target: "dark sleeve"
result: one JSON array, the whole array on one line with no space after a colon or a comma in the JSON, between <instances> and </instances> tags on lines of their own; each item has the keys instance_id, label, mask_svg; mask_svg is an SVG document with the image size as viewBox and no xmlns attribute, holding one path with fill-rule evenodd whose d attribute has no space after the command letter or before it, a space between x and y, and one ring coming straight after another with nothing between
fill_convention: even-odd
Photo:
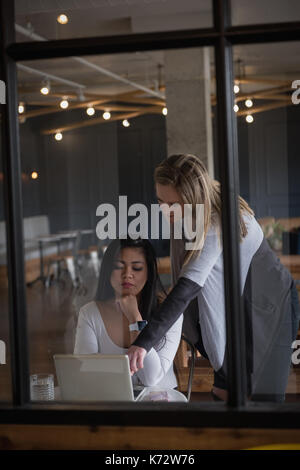
<instances>
[{"instance_id":1,"label":"dark sleeve","mask_svg":"<svg viewBox=\"0 0 300 470\"><path fill-rule=\"evenodd\" d=\"M185 310L190 302L197 296L202 287L193 281L182 277L178 281L170 293L152 316L146 327L141 332L133 344L134 345L141 347L149 351L167 332Z\"/></svg>"}]
</instances>

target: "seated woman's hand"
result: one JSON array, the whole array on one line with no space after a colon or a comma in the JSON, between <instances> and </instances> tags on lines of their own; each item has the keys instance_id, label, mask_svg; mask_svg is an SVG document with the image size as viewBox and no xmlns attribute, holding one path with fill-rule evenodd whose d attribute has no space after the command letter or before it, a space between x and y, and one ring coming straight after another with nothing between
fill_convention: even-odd
<instances>
[{"instance_id":1,"label":"seated woman's hand","mask_svg":"<svg viewBox=\"0 0 300 470\"><path fill-rule=\"evenodd\" d=\"M134 345L132 345L128 350L127 354L129 358L130 362L130 369L131 375L132 375L140 369L143 368L143 363L145 355L146 357L147 352L145 349Z\"/></svg>"},{"instance_id":2,"label":"seated woman's hand","mask_svg":"<svg viewBox=\"0 0 300 470\"><path fill-rule=\"evenodd\" d=\"M129 322L130 323L134 323L143 319L139 311L138 306L137 299L135 295L131 294L128 295L125 295L116 299L116 302L118 306L123 313L127 318Z\"/></svg>"}]
</instances>

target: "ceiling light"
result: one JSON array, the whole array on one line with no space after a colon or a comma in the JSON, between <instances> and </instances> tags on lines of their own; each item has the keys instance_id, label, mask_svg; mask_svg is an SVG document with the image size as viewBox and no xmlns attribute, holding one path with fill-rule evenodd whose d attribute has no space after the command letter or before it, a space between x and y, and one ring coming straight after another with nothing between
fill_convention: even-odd
<instances>
[{"instance_id":1,"label":"ceiling light","mask_svg":"<svg viewBox=\"0 0 300 470\"><path fill-rule=\"evenodd\" d=\"M253 106L253 101L251 99L247 99L245 102L246 107L248 107L249 108Z\"/></svg>"},{"instance_id":2,"label":"ceiling light","mask_svg":"<svg viewBox=\"0 0 300 470\"><path fill-rule=\"evenodd\" d=\"M64 24L68 23L68 19L67 15L63 14L60 14L57 18L57 22L59 22L59 23L64 25Z\"/></svg>"},{"instance_id":3,"label":"ceiling light","mask_svg":"<svg viewBox=\"0 0 300 470\"><path fill-rule=\"evenodd\" d=\"M111 115L109 111L105 111L103 114L103 119L108 120L111 118Z\"/></svg>"},{"instance_id":4,"label":"ceiling light","mask_svg":"<svg viewBox=\"0 0 300 470\"><path fill-rule=\"evenodd\" d=\"M49 93L49 88L47 87L42 87L40 90L41 94L46 95Z\"/></svg>"},{"instance_id":5,"label":"ceiling light","mask_svg":"<svg viewBox=\"0 0 300 470\"><path fill-rule=\"evenodd\" d=\"M254 120L253 116L250 114L249 113L246 117L246 121L249 123L252 123Z\"/></svg>"},{"instance_id":6,"label":"ceiling light","mask_svg":"<svg viewBox=\"0 0 300 470\"><path fill-rule=\"evenodd\" d=\"M165 106L162 110L162 114L166 116L168 114L168 110Z\"/></svg>"},{"instance_id":7,"label":"ceiling light","mask_svg":"<svg viewBox=\"0 0 300 470\"><path fill-rule=\"evenodd\" d=\"M60 103L60 107L63 109L67 109L69 105L69 103L67 99L63 99Z\"/></svg>"},{"instance_id":8,"label":"ceiling light","mask_svg":"<svg viewBox=\"0 0 300 470\"><path fill-rule=\"evenodd\" d=\"M31 174L31 178L33 179L37 179L38 177L38 173L35 171L34 170Z\"/></svg>"},{"instance_id":9,"label":"ceiling light","mask_svg":"<svg viewBox=\"0 0 300 470\"><path fill-rule=\"evenodd\" d=\"M41 94L46 95L48 95L50 91L50 84L49 80L47 80L43 82L43 85L41 89L40 90Z\"/></svg>"},{"instance_id":10,"label":"ceiling light","mask_svg":"<svg viewBox=\"0 0 300 470\"><path fill-rule=\"evenodd\" d=\"M130 125L129 121L126 119L124 119L122 123L124 127L129 127Z\"/></svg>"},{"instance_id":11,"label":"ceiling light","mask_svg":"<svg viewBox=\"0 0 300 470\"><path fill-rule=\"evenodd\" d=\"M233 108L233 109L236 114L239 110L239 107L236 103Z\"/></svg>"},{"instance_id":12,"label":"ceiling light","mask_svg":"<svg viewBox=\"0 0 300 470\"><path fill-rule=\"evenodd\" d=\"M239 85L237 84L235 84L234 87L234 92L235 94L239 93L240 89Z\"/></svg>"},{"instance_id":13,"label":"ceiling light","mask_svg":"<svg viewBox=\"0 0 300 470\"><path fill-rule=\"evenodd\" d=\"M20 102L18 108L18 113L20 114L24 113L25 109L25 107L24 103Z\"/></svg>"},{"instance_id":14,"label":"ceiling light","mask_svg":"<svg viewBox=\"0 0 300 470\"><path fill-rule=\"evenodd\" d=\"M86 113L90 116L93 116L95 113L95 109L91 106L86 109Z\"/></svg>"},{"instance_id":15,"label":"ceiling light","mask_svg":"<svg viewBox=\"0 0 300 470\"><path fill-rule=\"evenodd\" d=\"M57 132L55 135L55 139L58 141L61 141L63 137L62 133L61 132Z\"/></svg>"}]
</instances>

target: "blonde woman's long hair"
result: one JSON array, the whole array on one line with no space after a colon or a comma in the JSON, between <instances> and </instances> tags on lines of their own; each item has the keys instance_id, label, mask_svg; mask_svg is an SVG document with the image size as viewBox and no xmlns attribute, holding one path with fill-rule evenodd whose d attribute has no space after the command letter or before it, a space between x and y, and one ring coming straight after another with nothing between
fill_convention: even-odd
<instances>
[{"instance_id":1,"label":"blonde woman's long hair","mask_svg":"<svg viewBox=\"0 0 300 470\"><path fill-rule=\"evenodd\" d=\"M216 219L221 220L221 198L220 183L210 177L204 165L198 157L190 154L173 155L164 160L156 167L154 175L155 183L163 185L172 185L180 195L184 204L191 204L194 211L198 204L204 204L204 230L202 243L195 250L187 251L184 261L184 265L193 257L197 256L202 248L208 231L210 226ZM242 215L246 213L253 216L254 213L245 200L238 196L239 212L240 241L246 236L248 231Z\"/></svg>"}]
</instances>

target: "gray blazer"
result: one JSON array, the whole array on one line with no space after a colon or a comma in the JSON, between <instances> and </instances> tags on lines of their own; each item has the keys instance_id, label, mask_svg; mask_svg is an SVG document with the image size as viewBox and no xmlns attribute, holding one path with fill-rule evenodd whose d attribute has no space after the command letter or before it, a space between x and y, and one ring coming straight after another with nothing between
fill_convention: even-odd
<instances>
[{"instance_id":1,"label":"gray blazer","mask_svg":"<svg viewBox=\"0 0 300 470\"><path fill-rule=\"evenodd\" d=\"M243 294L246 328L246 339L247 361L248 381L251 376L252 388L254 390L261 377L265 365L269 359L276 341L278 340L278 333L285 318L291 318L294 306L293 291L293 280L291 274L282 264L265 239L264 239L259 248L253 257L247 276ZM291 338L296 337L298 324L294 322L294 331L291 332ZM276 363L272 365L276 368Z\"/></svg>"}]
</instances>

